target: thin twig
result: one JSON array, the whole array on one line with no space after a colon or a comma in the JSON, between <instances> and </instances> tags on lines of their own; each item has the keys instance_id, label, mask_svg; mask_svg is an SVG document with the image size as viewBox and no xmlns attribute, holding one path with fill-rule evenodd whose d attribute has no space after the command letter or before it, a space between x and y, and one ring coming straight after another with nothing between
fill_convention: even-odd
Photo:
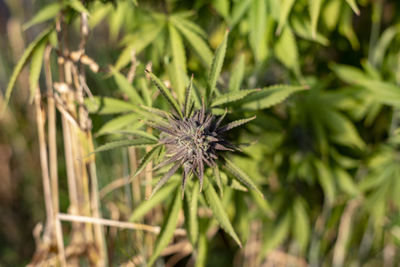
<instances>
[{"instance_id":1,"label":"thin twig","mask_svg":"<svg viewBox=\"0 0 400 267\"><path fill-rule=\"evenodd\" d=\"M95 224L126 229L130 229L135 230L144 231L155 234L159 234L161 228L158 226L154 226L143 224L127 222L117 221L101 218L96 218L85 216L73 215L69 214L59 213L56 217L62 221L81 222ZM186 230L180 228L176 228L173 235L180 236L186 236Z\"/></svg>"}]
</instances>

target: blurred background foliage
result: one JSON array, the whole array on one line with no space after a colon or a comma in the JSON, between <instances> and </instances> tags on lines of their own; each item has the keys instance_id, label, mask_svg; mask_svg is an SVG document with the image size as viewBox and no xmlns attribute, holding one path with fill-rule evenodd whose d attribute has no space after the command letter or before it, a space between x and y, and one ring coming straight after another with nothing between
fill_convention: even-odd
<instances>
[{"instance_id":1,"label":"blurred background foliage","mask_svg":"<svg viewBox=\"0 0 400 267\"><path fill-rule=\"evenodd\" d=\"M1 106L8 100L6 90L16 64L26 48L54 19L61 10L67 15L69 44L76 47L79 39L79 13L86 10L89 14L90 33L86 51L100 66L100 72L86 71L88 86L95 95L132 101L122 77L135 65L136 75L132 85L148 103L152 99L144 93L149 86L153 95L156 90L145 78L144 70L146 66L164 80L168 80L176 98L181 101L191 73L200 87L204 87L214 52L223 40L227 28L229 33L225 59L218 85L221 92L286 84L290 90L278 91L273 102L244 103L245 110L232 108L229 117L238 119L243 114L255 114L258 118L231 137L237 142L253 142L233 159L262 189L267 200L258 199L250 192L226 189L222 202L244 247L240 249L221 229L210 238L198 240L200 259L206 259L206 266L255 266L269 263L320 266L396 266L400 261L400 128L400 2L393 0L251 0L141 1L127 0L95 1L80 1L4 0L0 2L0 86L3 93L0 100ZM21 69L8 108L0 122L0 265L19 266L29 262L35 248L32 232L36 223L44 220L44 213L35 122L29 102L30 68ZM129 173L127 149L98 154L97 163L100 189ZM104 133L129 126L135 128L136 117L130 117L120 105L120 112L110 111L91 115L96 145L115 138ZM101 200L103 216L128 221L137 204L127 186L103 194ZM138 239L126 229L114 234L108 245L109 264L117 265L142 252ZM60 211L66 211L69 205L64 161L60 152L59 164L60 190ZM167 207L173 196L165 195L165 200L159 205ZM189 261L188 255L178 262L183 266ZM295 90L298 85L306 86L309 90ZM163 221L161 216L152 221L159 225ZM200 232L205 236L204 224L200 224ZM157 98L159 108L166 105ZM40 84L44 84L44 77L38 77ZM132 50L137 58L132 63ZM123 113L121 120L115 113ZM55 56L51 65L57 65Z\"/></svg>"}]
</instances>

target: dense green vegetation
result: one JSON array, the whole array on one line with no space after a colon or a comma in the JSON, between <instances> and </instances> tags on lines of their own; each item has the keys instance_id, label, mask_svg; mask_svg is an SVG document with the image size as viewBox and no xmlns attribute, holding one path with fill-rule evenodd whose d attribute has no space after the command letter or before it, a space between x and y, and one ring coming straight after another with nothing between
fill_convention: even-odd
<instances>
[{"instance_id":1,"label":"dense green vegetation","mask_svg":"<svg viewBox=\"0 0 400 267\"><path fill-rule=\"evenodd\" d=\"M287 266L396 266L400 261L400 2L385 0L254 0L138 1L132 0L94 1L37 1L24 12L19 11L26 1L5 1L4 10L0 57L0 82L4 95L0 100L1 113L0 152L6 156L0 172L11 185L15 175L23 178L18 183L19 193L0 200L5 224L0 232L0 264L13 266L30 262L34 264L108 265L209 266ZM28 249L7 232L7 224L26 219L27 227L18 222L16 230ZM40 220L44 226L43 231L36 231L36 254L33 247L32 229ZM27 45L20 43L26 37L32 41ZM9 191L6 181L0 191Z\"/></svg>"}]
</instances>

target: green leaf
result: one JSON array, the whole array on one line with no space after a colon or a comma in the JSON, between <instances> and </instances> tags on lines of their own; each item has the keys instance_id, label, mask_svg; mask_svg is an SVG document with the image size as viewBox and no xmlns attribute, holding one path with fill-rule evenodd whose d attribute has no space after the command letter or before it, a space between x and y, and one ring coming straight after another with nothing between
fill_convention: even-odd
<instances>
[{"instance_id":1,"label":"green leaf","mask_svg":"<svg viewBox=\"0 0 400 267\"><path fill-rule=\"evenodd\" d=\"M216 87L217 81L220 75L224 60L226 51L228 36L229 32L227 30L226 32L223 40L217 49L214 56L211 67L210 72L208 77L208 81L206 91L206 96L209 102L212 96L214 91Z\"/></svg>"},{"instance_id":2,"label":"green leaf","mask_svg":"<svg viewBox=\"0 0 400 267\"><path fill-rule=\"evenodd\" d=\"M108 121L102 125L102 126L96 134L98 136L116 131L131 125L136 121L138 120L138 115L134 113L129 113L114 118Z\"/></svg>"},{"instance_id":3,"label":"green leaf","mask_svg":"<svg viewBox=\"0 0 400 267\"><path fill-rule=\"evenodd\" d=\"M194 247L197 242L198 237L199 233L199 227L197 213L198 207L199 187L199 183L195 182L193 185L192 191L188 194L185 195L183 206L184 208L185 224L187 231L188 236L191 243Z\"/></svg>"},{"instance_id":4,"label":"green leaf","mask_svg":"<svg viewBox=\"0 0 400 267\"><path fill-rule=\"evenodd\" d=\"M201 231L203 232L200 232L197 250L197 257L195 263L195 267L205 267L206 265L206 260L208 247L208 243L207 238L206 231Z\"/></svg>"},{"instance_id":5,"label":"green leaf","mask_svg":"<svg viewBox=\"0 0 400 267\"><path fill-rule=\"evenodd\" d=\"M185 86L186 66L186 59L185 52L181 36L180 35L174 26L170 22L169 27L169 35L170 45L172 52L172 58L173 74L171 78L171 81L173 85L177 90L178 99L182 102L184 93Z\"/></svg>"},{"instance_id":6,"label":"green leaf","mask_svg":"<svg viewBox=\"0 0 400 267\"><path fill-rule=\"evenodd\" d=\"M303 90L308 89L308 86L304 85L274 85L272 86L263 88L262 90L251 95L245 98L241 103L243 108L253 110L259 110L267 108L282 102L291 95L296 92Z\"/></svg>"},{"instance_id":7,"label":"green leaf","mask_svg":"<svg viewBox=\"0 0 400 267\"><path fill-rule=\"evenodd\" d=\"M147 70L146 71L150 76L152 80L155 85L159 90L171 106L182 119L183 117L183 115L177 103L170 92L166 87L162 81L151 72Z\"/></svg>"},{"instance_id":8,"label":"green leaf","mask_svg":"<svg viewBox=\"0 0 400 267\"><path fill-rule=\"evenodd\" d=\"M212 57L213 59L212 53L209 47L205 41L194 31L185 24L178 22L180 21L172 20L174 22L174 26L178 29L189 43L193 49L205 65L206 67L210 67L212 62Z\"/></svg>"},{"instance_id":9,"label":"green leaf","mask_svg":"<svg viewBox=\"0 0 400 267\"><path fill-rule=\"evenodd\" d=\"M157 143L157 141L151 139L145 138L140 138L142 139L121 140L117 141L113 141L106 144L100 146L91 153L95 153L102 152L104 151L123 147L131 147L129 146L141 147L151 145L153 145Z\"/></svg>"},{"instance_id":10,"label":"green leaf","mask_svg":"<svg viewBox=\"0 0 400 267\"><path fill-rule=\"evenodd\" d=\"M255 116L252 117L244 119L240 119L235 121L233 121L225 125L218 130L218 131L222 133L230 130L251 121L252 120L253 120L257 117Z\"/></svg>"},{"instance_id":11,"label":"green leaf","mask_svg":"<svg viewBox=\"0 0 400 267\"><path fill-rule=\"evenodd\" d=\"M323 162L319 160L315 160L315 162L314 163L317 171L319 183L320 184L322 188L324 193L325 201L327 201L328 205L332 205L334 201L335 197L335 186L331 171L329 167Z\"/></svg>"},{"instance_id":12,"label":"green leaf","mask_svg":"<svg viewBox=\"0 0 400 267\"><path fill-rule=\"evenodd\" d=\"M334 175L335 175L338 182L338 184L341 190L346 193L350 196L356 196L360 195L360 192L357 186L353 180L353 179L344 169L337 167L334 171Z\"/></svg>"},{"instance_id":13,"label":"green leaf","mask_svg":"<svg viewBox=\"0 0 400 267\"><path fill-rule=\"evenodd\" d=\"M44 53L47 44L48 43L43 40L44 41L40 42L34 51L32 51L32 56L30 70L29 76L30 92L30 100L31 104L33 100L35 95L35 92L38 86L38 83L41 71Z\"/></svg>"},{"instance_id":14,"label":"green leaf","mask_svg":"<svg viewBox=\"0 0 400 267\"><path fill-rule=\"evenodd\" d=\"M62 3L60 2L56 2L48 5L42 8L36 13L34 17L27 22L22 26L24 31L33 26L40 23L48 20L54 18L63 7Z\"/></svg>"},{"instance_id":15,"label":"green leaf","mask_svg":"<svg viewBox=\"0 0 400 267\"><path fill-rule=\"evenodd\" d=\"M68 3L69 6L73 9L79 13L85 13L89 15L90 17L90 13L87 9L82 3L81 1L77 0L69 0Z\"/></svg>"},{"instance_id":16,"label":"green leaf","mask_svg":"<svg viewBox=\"0 0 400 267\"><path fill-rule=\"evenodd\" d=\"M266 28L266 17L267 12L265 0L253 0L249 12L249 22L251 30L249 34L249 42L254 54L256 61L259 62L265 59L267 55L267 42L266 37L267 39Z\"/></svg>"},{"instance_id":17,"label":"green leaf","mask_svg":"<svg viewBox=\"0 0 400 267\"><path fill-rule=\"evenodd\" d=\"M280 34L283 28L288 20L289 13L290 13L293 6L295 2L295 0L283 0L281 6L278 25L276 33L279 34Z\"/></svg>"},{"instance_id":18,"label":"green leaf","mask_svg":"<svg viewBox=\"0 0 400 267\"><path fill-rule=\"evenodd\" d=\"M173 191L176 190L179 185L179 182L171 182L163 187L151 198L147 200L140 203L140 205L135 208L132 214L129 219L129 221L134 222L136 222L143 218L149 211L159 204L163 202L169 197L170 197Z\"/></svg>"},{"instance_id":19,"label":"green leaf","mask_svg":"<svg viewBox=\"0 0 400 267\"><path fill-rule=\"evenodd\" d=\"M7 86L4 99L4 105L1 110L0 115L4 114L4 112L7 106L11 96L11 94L17 78L22 69L32 54L33 52L42 41L47 38L52 31L53 31L53 27L49 27L40 33L36 39L31 43L28 46L25 50L14 69Z\"/></svg>"},{"instance_id":20,"label":"green leaf","mask_svg":"<svg viewBox=\"0 0 400 267\"><path fill-rule=\"evenodd\" d=\"M292 69L297 76L300 72L299 57L295 36L289 27L285 27L281 35L275 45L274 51L277 58L288 68Z\"/></svg>"},{"instance_id":21,"label":"green leaf","mask_svg":"<svg viewBox=\"0 0 400 267\"><path fill-rule=\"evenodd\" d=\"M320 13L321 7L323 0L309 0L308 2L309 6L309 10L311 18L311 29L312 35L314 39L316 38L316 34L317 30L318 20Z\"/></svg>"},{"instance_id":22,"label":"green leaf","mask_svg":"<svg viewBox=\"0 0 400 267\"><path fill-rule=\"evenodd\" d=\"M250 5L252 1L253 0L242 0L240 1L234 1L233 7L232 9L231 18L229 22L230 29L233 29L243 16L247 10Z\"/></svg>"},{"instance_id":23,"label":"green leaf","mask_svg":"<svg viewBox=\"0 0 400 267\"><path fill-rule=\"evenodd\" d=\"M219 191L221 198L223 195L223 189L221 176L218 165L217 164L212 168L213 170L213 175L216 181L217 186L218 186Z\"/></svg>"},{"instance_id":24,"label":"green leaf","mask_svg":"<svg viewBox=\"0 0 400 267\"><path fill-rule=\"evenodd\" d=\"M309 241L310 235L310 221L305 207L302 199L301 198L297 198L294 202L293 209L293 233L302 253L304 253L305 252Z\"/></svg>"},{"instance_id":25,"label":"green leaf","mask_svg":"<svg viewBox=\"0 0 400 267\"><path fill-rule=\"evenodd\" d=\"M251 189L250 193L255 203L258 207L261 212L262 210L262 214L265 215L270 218L275 218L275 214L271 207L271 206L267 200L264 196L259 194L255 191L252 191Z\"/></svg>"},{"instance_id":26,"label":"green leaf","mask_svg":"<svg viewBox=\"0 0 400 267\"><path fill-rule=\"evenodd\" d=\"M144 103L141 97L137 92L130 82L120 73L113 67L110 67L111 69L112 74L117 84L119 89L127 95L132 103L137 104L144 104Z\"/></svg>"},{"instance_id":27,"label":"green leaf","mask_svg":"<svg viewBox=\"0 0 400 267\"><path fill-rule=\"evenodd\" d=\"M385 53L387 50L390 44L394 39L400 32L400 24L398 24L385 29L380 38L373 51L372 59L373 65L375 65L379 66L382 64L384 57Z\"/></svg>"},{"instance_id":28,"label":"green leaf","mask_svg":"<svg viewBox=\"0 0 400 267\"><path fill-rule=\"evenodd\" d=\"M229 82L229 90L230 92L237 91L239 90L242 83L244 74L245 66L245 61L244 54L240 54L239 58L238 56L237 62L233 65L232 64L231 74Z\"/></svg>"},{"instance_id":29,"label":"green leaf","mask_svg":"<svg viewBox=\"0 0 400 267\"><path fill-rule=\"evenodd\" d=\"M352 9L355 14L359 15L360 13L360 11L357 5L355 0L346 0L346 1L348 4Z\"/></svg>"},{"instance_id":30,"label":"green leaf","mask_svg":"<svg viewBox=\"0 0 400 267\"><path fill-rule=\"evenodd\" d=\"M186 117L189 117L190 115L191 108L192 102L191 93L193 86L193 75L192 75L188 86L187 86L185 94L184 109L184 113Z\"/></svg>"},{"instance_id":31,"label":"green leaf","mask_svg":"<svg viewBox=\"0 0 400 267\"><path fill-rule=\"evenodd\" d=\"M107 114L111 114L127 112L132 112L135 108L136 107L132 104L118 99L107 97L100 97L96 96L92 98L86 98L85 100L85 104L88 109L89 113Z\"/></svg>"},{"instance_id":32,"label":"green leaf","mask_svg":"<svg viewBox=\"0 0 400 267\"><path fill-rule=\"evenodd\" d=\"M157 23L148 23L141 26L139 31L130 36L129 37L129 41L127 45L124 49L120 54L115 65L115 70L119 70L131 62L132 54L135 51L136 55L143 51L147 46L154 42L155 39L159 36L163 29L165 24L161 22Z\"/></svg>"},{"instance_id":33,"label":"green leaf","mask_svg":"<svg viewBox=\"0 0 400 267\"><path fill-rule=\"evenodd\" d=\"M229 0L213 0L212 3L212 4L215 9L225 20L229 20L229 16L230 2Z\"/></svg>"},{"instance_id":34,"label":"green leaf","mask_svg":"<svg viewBox=\"0 0 400 267\"><path fill-rule=\"evenodd\" d=\"M242 99L248 95L252 93L260 91L260 89L246 89L248 90L243 90L230 92L223 94L220 95L213 100L211 106L213 107L226 104L232 102Z\"/></svg>"},{"instance_id":35,"label":"green leaf","mask_svg":"<svg viewBox=\"0 0 400 267\"><path fill-rule=\"evenodd\" d=\"M178 220L178 216L182 206L182 200L180 190L182 189L178 188L178 189L175 193L174 201L172 201L162 227L161 228L160 233L157 238L154 249L148 263L148 266L152 266L161 253L164 248L168 245L172 238L177 225Z\"/></svg>"},{"instance_id":36,"label":"green leaf","mask_svg":"<svg viewBox=\"0 0 400 267\"><path fill-rule=\"evenodd\" d=\"M289 232L290 227L291 217L289 212L286 212L286 213L273 227L270 231L265 233L264 236L264 241L263 239L261 250L258 256L257 263L261 263L261 261L271 250L275 248L284 241L287 236Z\"/></svg>"},{"instance_id":37,"label":"green leaf","mask_svg":"<svg viewBox=\"0 0 400 267\"><path fill-rule=\"evenodd\" d=\"M204 184L203 191L208 204L213 212L213 215L218 222L221 226L236 242L240 247L242 247L241 243L230 222L227 214L226 211L221 202L211 183L209 182L207 177L204 177Z\"/></svg>"},{"instance_id":38,"label":"green leaf","mask_svg":"<svg viewBox=\"0 0 400 267\"><path fill-rule=\"evenodd\" d=\"M248 188L255 191L256 192L261 196L264 198L264 196L260 190L251 178L237 166L231 161L229 160L225 157L223 157L225 163L224 166L228 172L232 174L237 180L243 184Z\"/></svg>"},{"instance_id":39,"label":"green leaf","mask_svg":"<svg viewBox=\"0 0 400 267\"><path fill-rule=\"evenodd\" d=\"M144 170L144 169L152 160L160 151L161 147L160 146L156 146L153 148L148 152L145 155L141 160L137 169L133 177L135 177Z\"/></svg>"}]
</instances>

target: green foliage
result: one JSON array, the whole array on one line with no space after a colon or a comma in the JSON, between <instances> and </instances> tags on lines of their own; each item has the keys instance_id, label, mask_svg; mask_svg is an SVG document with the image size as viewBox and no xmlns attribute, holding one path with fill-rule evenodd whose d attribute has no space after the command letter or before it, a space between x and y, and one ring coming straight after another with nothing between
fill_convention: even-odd
<instances>
[{"instance_id":1,"label":"green foliage","mask_svg":"<svg viewBox=\"0 0 400 267\"><path fill-rule=\"evenodd\" d=\"M97 137L94 152L109 173L99 173L104 185L112 177L130 177L129 181L137 182L139 194L127 186L101 200L102 205L115 206L122 218L138 223L150 223L162 226L154 244L154 251L150 257L141 248L119 243L115 246L127 247L149 265L153 265L171 242L178 243L187 238L192 249L181 257L190 256L197 266L231 266L234 259L243 258L243 266L257 259L257 265L269 265L273 251L298 260L292 265L330 266L344 244L345 251L342 265L385 265L386 251L395 251L392 262L399 261L400 157L400 46L399 5L396 1L314 0L286 0L146 1L117 1L64 1L44 6L24 24L24 29L39 27L41 23L54 24L61 13L68 15L65 23L72 33L80 18L79 13L87 13L91 30L86 52L101 63L101 72L88 74L87 84L95 96L86 96L84 103L93 120L93 131ZM58 52L59 46L49 41L55 32L52 25L28 45L9 78L4 103L8 103L19 74L30 59L29 87L32 98L41 78L42 61L45 47L50 44ZM173 238L176 228L186 229L186 237ZM118 250L115 257L121 262L129 259ZM340 243L345 228L351 229L346 236L346 244ZM191 137L205 129L209 131L197 139ZM352 203L360 205L348 214ZM98 33L108 34L107 38L99 38ZM201 150L192 149L192 142ZM218 143L220 149L210 150ZM355 227L345 226L350 221Z\"/></svg>"}]
</instances>

